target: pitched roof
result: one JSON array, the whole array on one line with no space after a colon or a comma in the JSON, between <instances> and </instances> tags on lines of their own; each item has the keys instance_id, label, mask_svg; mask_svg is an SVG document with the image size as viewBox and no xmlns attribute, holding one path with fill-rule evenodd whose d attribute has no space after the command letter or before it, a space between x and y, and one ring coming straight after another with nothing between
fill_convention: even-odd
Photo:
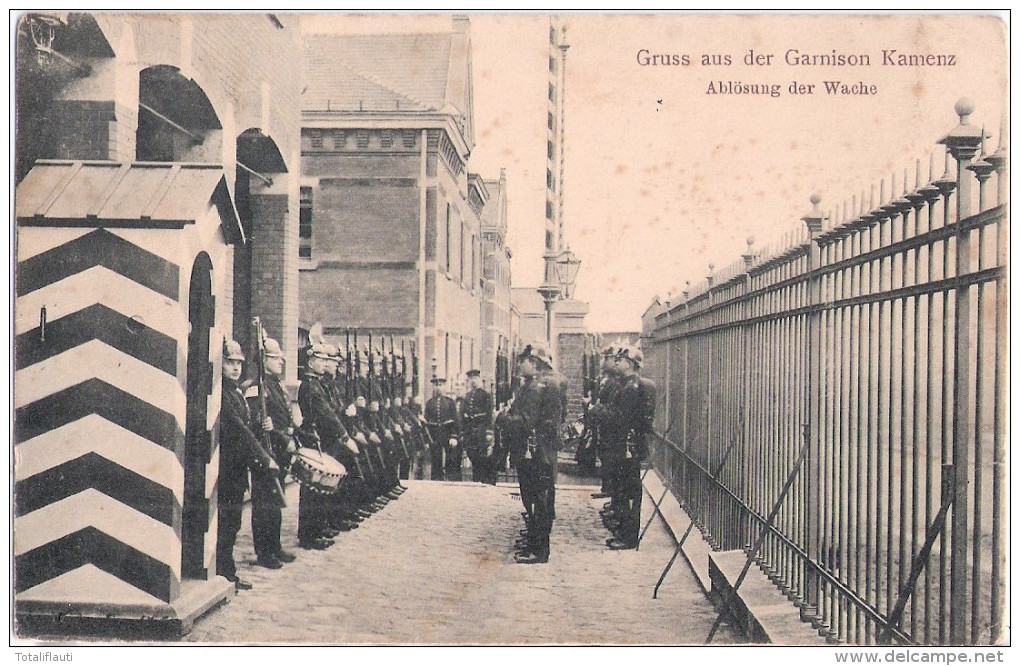
<instances>
[{"instance_id":1,"label":"pitched roof","mask_svg":"<svg viewBox=\"0 0 1020 666\"><path fill-rule=\"evenodd\" d=\"M451 103L463 114L466 110L465 100L449 99L448 92L452 76L451 49L454 34L336 35L322 34L306 35L303 41L306 90L303 94L302 107L306 110L371 111L416 110L425 111L439 111Z\"/></svg>"}]
</instances>

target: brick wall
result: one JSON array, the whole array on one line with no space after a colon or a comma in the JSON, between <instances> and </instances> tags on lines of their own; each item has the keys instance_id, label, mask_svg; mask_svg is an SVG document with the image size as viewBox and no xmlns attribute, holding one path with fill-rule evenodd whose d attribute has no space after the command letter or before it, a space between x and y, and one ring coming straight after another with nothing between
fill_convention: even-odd
<instances>
[{"instance_id":1,"label":"brick wall","mask_svg":"<svg viewBox=\"0 0 1020 666\"><path fill-rule=\"evenodd\" d=\"M559 358L555 360L559 373L567 380L568 410L568 423L581 417L582 409L581 401L583 389L583 362L586 335L578 333L565 333L558 336L558 348Z\"/></svg>"},{"instance_id":2,"label":"brick wall","mask_svg":"<svg viewBox=\"0 0 1020 666\"><path fill-rule=\"evenodd\" d=\"M418 258L418 240L419 190L411 180L373 180L330 178L321 178L318 188L313 189L313 260L318 262L329 261L347 261L368 262L379 261L415 262Z\"/></svg>"},{"instance_id":3,"label":"brick wall","mask_svg":"<svg viewBox=\"0 0 1020 666\"><path fill-rule=\"evenodd\" d=\"M72 100L55 100L47 112L49 123L46 129L52 139L51 154L45 156L60 159L93 160L105 160L111 157L111 123L116 121L113 101Z\"/></svg>"},{"instance_id":4,"label":"brick wall","mask_svg":"<svg viewBox=\"0 0 1020 666\"><path fill-rule=\"evenodd\" d=\"M392 328L414 328L417 324L418 276L414 269L349 268L320 268L314 271L302 271L300 275L301 321L306 328L318 320L325 327Z\"/></svg>"},{"instance_id":5,"label":"brick wall","mask_svg":"<svg viewBox=\"0 0 1020 666\"><path fill-rule=\"evenodd\" d=\"M250 291L252 315L259 316L268 335L282 342L284 338L284 317L283 306L286 294L286 275L282 269L285 259L285 244L288 222L288 199L286 195L252 193L251 198L253 236L251 246L251 259L252 263Z\"/></svg>"}]
</instances>

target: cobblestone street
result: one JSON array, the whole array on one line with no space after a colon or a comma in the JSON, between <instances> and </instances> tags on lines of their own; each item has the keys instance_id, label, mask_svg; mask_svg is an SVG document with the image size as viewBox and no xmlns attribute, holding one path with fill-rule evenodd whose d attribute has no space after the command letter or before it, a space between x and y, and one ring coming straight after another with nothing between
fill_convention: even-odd
<instances>
[{"instance_id":1,"label":"cobblestone street","mask_svg":"<svg viewBox=\"0 0 1020 666\"><path fill-rule=\"evenodd\" d=\"M240 575L255 586L199 619L184 641L203 643L419 644L701 644L716 614L689 571L678 561L654 601L651 596L653 586L673 551L673 541L659 523L650 528L638 551L609 552L603 544L608 535L597 515L603 501L590 499L591 487L558 487L550 563L543 565L518 565L512 561L512 544L521 525L516 487L409 480L409 491L351 532L339 535L335 546L325 551L302 551L295 546L297 487L289 487L283 527L285 548L298 554L298 560L276 572L255 566L248 511L235 553ZM734 636L725 626L714 642L731 643ZM645 515L650 515L651 501L645 497Z\"/></svg>"}]
</instances>

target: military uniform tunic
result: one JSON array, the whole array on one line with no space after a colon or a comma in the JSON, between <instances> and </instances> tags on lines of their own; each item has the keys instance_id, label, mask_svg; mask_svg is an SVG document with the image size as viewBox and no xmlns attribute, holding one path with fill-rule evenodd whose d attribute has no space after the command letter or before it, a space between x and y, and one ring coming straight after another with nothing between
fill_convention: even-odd
<instances>
[{"instance_id":1,"label":"military uniform tunic","mask_svg":"<svg viewBox=\"0 0 1020 666\"><path fill-rule=\"evenodd\" d=\"M253 431L251 415L247 403L236 382L224 377L222 383L220 422L220 467L217 487L218 501L217 545L217 573L231 580L236 579L236 567L233 557L233 549L240 526L244 494L248 487L249 468L256 474L267 474L273 461L269 453L264 449L260 440Z\"/></svg>"},{"instance_id":2,"label":"military uniform tunic","mask_svg":"<svg viewBox=\"0 0 1020 666\"><path fill-rule=\"evenodd\" d=\"M424 418L432 441L431 452L431 478L436 481L445 479L444 456L449 459L455 456L459 459L460 453L459 446L455 449L450 446L450 439L458 436L458 417L456 403L448 396L437 394L428 400L424 409ZM452 466L448 459L446 467ZM457 477L448 480L461 480Z\"/></svg>"},{"instance_id":3,"label":"military uniform tunic","mask_svg":"<svg viewBox=\"0 0 1020 666\"><path fill-rule=\"evenodd\" d=\"M461 404L461 433L464 449L471 462L472 468L472 480L477 482L482 481L487 481L490 475L488 468L489 464L487 446L487 434L491 428L494 409L492 396L481 387L473 389L466 394Z\"/></svg>"}]
</instances>

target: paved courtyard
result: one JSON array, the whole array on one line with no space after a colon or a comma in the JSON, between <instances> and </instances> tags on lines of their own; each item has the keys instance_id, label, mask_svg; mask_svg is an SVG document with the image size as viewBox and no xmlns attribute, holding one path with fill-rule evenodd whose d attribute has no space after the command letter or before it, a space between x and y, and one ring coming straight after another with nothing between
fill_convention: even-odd
<instances>
[{"instance_id":1,"label":"paved courtyard","mask_svg":"<svg viewBox=\"0 0 1020 666\"><path fill-rule=\"evenodd\" d=\"M603 544L608 535L597 516L603 500L591 500L592 487L559 487L550 563L542 565L514 564L512 544L521 525L516 487L409 480L409 491L351 532L340 534L334 547L324 551L300 551L295 544L297 487L289 487L283 527L285 547L299 555L297 561L275 571L255 566L248 513L235 552L240 575L255 586L199 619L183 641L205 643L422 644L702 644L716 613L682 562L673 567L656 600L651 599L652 588L673 551L673 541L660 523L652 524L638 551L609 552ZM725 625L714 642L734 642L734 636ZM651 502L645 497L646 515Z\"/></svg>"}]
</instances>

